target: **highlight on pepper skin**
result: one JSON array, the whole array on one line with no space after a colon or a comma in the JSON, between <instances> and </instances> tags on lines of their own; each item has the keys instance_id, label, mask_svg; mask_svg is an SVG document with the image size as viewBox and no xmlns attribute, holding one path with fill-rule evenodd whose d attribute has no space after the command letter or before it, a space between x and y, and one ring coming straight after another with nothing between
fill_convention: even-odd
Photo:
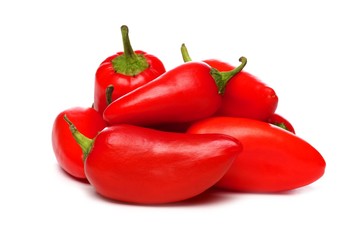
<instances>
[{"instance_id":1,"label":"highlight on pepper skin","mask_svg":"<svg viewBox=\"0 0 360 240\"><path fill-rule=\"evenodd\" d=\"M246 70L248 58L243 56L236 60L237 64L233 65L222 59L213 58L193 62L185 45L181 45L181 56L184 61L167 71L164 66L165 61L142 50L133 50L129 36L129 28L122 24L121 31L123 50L105 58L95 70L93 97L89 100L93 107L74 107L63 110L56 117L53 124L51 139L55 157L60 167L71 176L77 179L86 180L99 195L122 203L143 204L163 204L181 201L200 195L209 188L217 188L239 193L250 192L270 193L288 191L309 185L321 178L325 174L326 162L320 152L311 144L297 135L294 127L289 120L292 116L282 116L277 110L279 99L276 91L265 81L266 75L259 78Z\"/></svg>"},{"instance_id":2,"label":"highlight on pepper skin","mask_svg":"<svg viewBox=\"0 0 360 240\"><path fill-rule=\"evenodd\" d=\"M94 98L94 109L101 113L105 110L109 103L109 97L106 92L108 87L112 86L111 98L114 100L123 95L155 79L166 71L163 62L156 56L148 53L142 50L136 50L134 51L131 45L129 37L129 28L124 24L121 28L121 30L123 41L123 48L124 50L108 57L100 64L96 71L95 77Z\"/></svg>"},{"instance_id":3,"label":"highlight on pepper skin","mask_svg":"<svg viewBox=\"0 0 360 240\"><path fill-rule=\"evenodd\" d=\"M217 134L191 135L193 134L165 132L148 128L124 124L108 127L102 131L93 139L87 138L80 133L72 123L68 121L72 133L86 156L85 165L85 172L87 178L96 191L104 197L124 202L140 204L161 204L182 201L200 194L211 187L222 178L242 149L242 145L234 138L227 135Z\"/></svg>"},{"instance_id":4,"label":"highlight on pepper skin","mask_svg":"<svg viewBox=\"0 0 360 240\"><path fill-rule=\"evenodd\" d=\"M288 131L268 123L252 119L229 117L213 117L193 123L186 132L193 134L200 134L217 133L226 134L234 137L242 143L243 147L243 153L237 157L232 166L226 174L216 185L219 187L234 191L245 192L257 192L266 193L287 191L302 187L310 184L321 178L325 172L326 163L323 157L311 144L292 133Z\"/></svg>"}]
</instances>

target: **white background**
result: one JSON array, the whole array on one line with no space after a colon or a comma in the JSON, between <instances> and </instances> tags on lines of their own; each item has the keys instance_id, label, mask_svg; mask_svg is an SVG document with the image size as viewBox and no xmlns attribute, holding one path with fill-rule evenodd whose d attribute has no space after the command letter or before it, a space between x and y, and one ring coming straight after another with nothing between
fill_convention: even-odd
<instances>
[{"instance_id":1,"label":"white background","mask_svg":"<svg viewBox=\"0 0 360 240\"><path fill-rule=\"evenodd\" d=\"M227 1L134 1L39 1L13 1L0 2L0 102L1 106L0 225L0 239L200 239L329 239L360 239L359 220L360 213L359 98L359 29L360 15L357 1L344 0L338 1ZM298 135L308 141L322 153L327 163L326 173L320 180L308 186L286 194L242 194L213 191L183 203L160 206L137 206L108 201L98 196L90 185L74 180L60 170L51 148L51 130L54 119L59 112L74 106L88 106L92 105L94 76L96 69L102 60L123 49L120 28L124 24L128 25L133 48L144 50L159 57L168 69L182 63L179 46L185 42L194 61L217 57L236 66L241 55L248 58L246 69L275 89L279 97L278 112L288 118L295 127Z\"/></svg>"}]
</instances>

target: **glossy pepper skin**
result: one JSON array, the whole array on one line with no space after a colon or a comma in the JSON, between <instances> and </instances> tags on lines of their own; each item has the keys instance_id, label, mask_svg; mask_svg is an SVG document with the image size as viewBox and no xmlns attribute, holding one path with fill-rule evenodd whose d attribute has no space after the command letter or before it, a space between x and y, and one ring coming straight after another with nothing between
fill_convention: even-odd
<instances>
[{"instance_id":1,"label":"glossy pepper skin","mask_svg":"<svg viewBox=\"0 0 360 240\"><path fill-rule=\"evenodd\" d=\"M69 126L63 119L65 115L75 124L77 125L79 130L86 136L90 138L94 137L102 130L106 127L106 123L100 114L92 108L74 107L65 110L58 114L53 124L52 131L52 145L55 156L61 168L73 177L81 179L86 179L83 161L83 154L82 150L69 131Z\"/></svg>"},{"instance_id":2,"label":"glossy pepper skin","mask_svg":"<svg viewBox=\"0 0 360 240\"><path fill-rule=\"evenodd\" d=\"M165 124L170 123L181 123L195 121L212 115L220 108L222 99L221 94L223 92L228 80L244 68L246 58L242 57L243 62L240 66L233 70L228 72L220 72L203 62L188 62L180 65L168 71L152 81L111 102L105 110L103 114L104 119L111 125L125 123L143 126L148 126Z\"/></svg>"},{"instance_id":3,"label":"glossy pepper skin","mask_svg":"<svg viewBox=\"0 0 360 240\"><path fill-rule=\"evenodd\" d=\"M242 71L235 76L228 82L222 98L222 103L216 114L217 115L224 116L241 117L255 119L265 121L274 113L277 108L278 102L278 97L274 89L270 87L251 74L245 71ZM234 69L235 67L225 62L215 59L209 59L203 61L219 71L229 71ZM181 47L182 56L185 62L191 61L191 59L186 48L185 43Z\"/></svg>"},{"instance_id":4,"label":"glossy pepper skin","mask_svg":"<svg viewBox=\"0 0 360 240\"><path fill-rule=\"evenodd\" d=\"M248 192L260 192L265 193L291 190L308 185L322 177L324 173L326 165L324 158L314 147L304 140L288 131L268 123L252 119L229 117L213 117L195 123L188 129L188 133L196 134L215 133L227 134L236 138L243 144L243 151L237 158L229 170L225 175L216 185L219 187L235 191Z\"/></svg>"},{"instance_id":5,"label":"glossy pepper skin","mask_svg":"<svg viewBox=\"0 0 360 240\"><path fill-rule=\"evenodd\" d=\"M281 115L277 113L275 113L269 117L267 121L268 122L274 125L278 126L295 134L295 129L289 120L284 117Z\"/></svg>"},{"instance_id":6,"label":"glossy pepper skin","mask_svg":"<svg viewBox=\"0 0 360 240\"><path fill-rule=\"evenodd\" d=\"M121 28L123 38L124 52L119 52L105 59L98 68L95 75L94 108L101 113L102 113L107 106L111 101L148 82L154 79L165 72L165 68L161 60L157 57L140 50L133 51L129 39L127 26L123 25ZM106 91L111 89L111 99Z\"/></svg>"},{"instance_id":7,"label":"glossy pepper skin","mask_svg":"<svg viewBox=\"0 0 360 240\"><path fill-rule=\"evenodd\" d=\"M92 147L85 147L84 151L87 156L85 160L85 172L89 181L99 194L107 198L119 201L138 204L160 204L181 201L196 196L212 186L224 175L242 149L242 145L235 139L227 135L217 134L196 135L164 132L132 125L121 124L106 128L93 140L88 140L92 144L85 144ZM70 122L70 127L76 139L79 134Z\"/></svg>"}]
</instances>

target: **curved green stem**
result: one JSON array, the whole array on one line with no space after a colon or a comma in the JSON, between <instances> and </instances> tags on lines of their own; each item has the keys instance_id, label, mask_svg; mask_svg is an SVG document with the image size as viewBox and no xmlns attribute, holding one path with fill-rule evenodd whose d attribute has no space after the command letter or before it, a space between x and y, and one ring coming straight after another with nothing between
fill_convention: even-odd
<instances>
[{"instance_id":1,"label":"curved green stem","mask_svg":"<svg viewBox=\"0 0 360 240\"><path fill-rule=\"evenodd\" d=\"M87 138L86 136L79 132L75 125L70 121L66 115L64 115L64 120L69 124L69 128L75 140L79 145L81 147L83 154L83 161L85 162L86 159L91 150L93 145L94 139Z\"/></svg>"},{"instance_id":2,"label":"curved green stem","mask_svg":"<svg viewBox=\"0 0 360 240\"><path fill-rule=\"evenodd\" d=\"M119 56L118 56L112 60L113 67L116 73L119 73L128 76L135 76L139 74L149 67L149 64L147 60L144 55L145 54L139 54L135 53L131 45L129 37L129 31L127 25L122 25L121 28L122 37L124 52Z\"/></svg>"},{"instance_id":3,"label":"curved green stem","mask_svg":"<svg viewBox=\"0 0 360 240\"><path fill-rule=\"evenodd\" d=\"M243 69L247 63L247 59L246 57L242 57L238 60L241 62L241 65L230 71L227 71L221 72L218 70L214 68L211 68L210 74L211 74L215 81L218 87L219 93L219 94L223 94L225 90L227 84L229 80Z\"/></svg>"},{"instance_id":4,"label":"curved green stem","mask_svg":"<svg viewBox=\"0 0 360 240\"><path fill-rule=\"evenodd\" d=\"M234 69L230 71L226 71L222 72L214 68L211 68L210 74L211 74L215 81L218 87L218 90L219 94L223 94L225 90L226 86L226 85L231 78L238 73L244 68L247 63L247 59L246 57L242 57L238 60L241 62L241 65ZM181 52L184 62L188 62L192 61L192 60L184 43L181 46Z\"/></svg>"}]
</instances>

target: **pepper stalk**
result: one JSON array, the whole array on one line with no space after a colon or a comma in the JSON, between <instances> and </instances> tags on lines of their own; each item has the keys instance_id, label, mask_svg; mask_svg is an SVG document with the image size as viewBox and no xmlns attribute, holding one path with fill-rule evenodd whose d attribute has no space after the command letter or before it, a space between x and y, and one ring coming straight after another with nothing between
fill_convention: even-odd
<instances>
[{"instance_id":1,"label":"pepper stalk","mask_svg":"<svg viewBox=\"0 0 360 240\"><path fill-rule=\"evenodd\" d=\"M216 84L218 88L218 93L222 95L224 94L226 86L229 80L235 75L243 70L247 63L247 58L242 56L242 57L238 58L241 63L238 67L234 68L233 70L220 72L220 71L215 68L211 68L210 73L215 81ZM192 60L184 43L181 46L181 51L184 62L188 62L192 61Z\"/></svg>"},{"instance_id":2,"label":"pepper stalk","mask_svg":"<svg viewBox=\"0 0 360 240\"><path fill-rule=\"evenodd\" d=\"M69 128L75 140L81 148L81 149L83 153L83 161L84 163L86 159L92 148L94 140L87 137L80 132L78 130L75 125L71 122L65 114L64 116L64 120L69 124Z\"/></svg>"},{"instance_id":3,"label":"pepper stalk","mask_svg":"<svg viewBox=\"0 0 360 240\"><path fill-rule=\"evenodd\" d=\"M139 74L149 67L149 64L143 54L139 54L134 51L131 45L129 37L129 30L127 26L123 25L121 28L124 52L119 56L118 56L112 60L113 67L116 73L119 73L128 76L135 76Z\"/></svg>"}]
</instances>

